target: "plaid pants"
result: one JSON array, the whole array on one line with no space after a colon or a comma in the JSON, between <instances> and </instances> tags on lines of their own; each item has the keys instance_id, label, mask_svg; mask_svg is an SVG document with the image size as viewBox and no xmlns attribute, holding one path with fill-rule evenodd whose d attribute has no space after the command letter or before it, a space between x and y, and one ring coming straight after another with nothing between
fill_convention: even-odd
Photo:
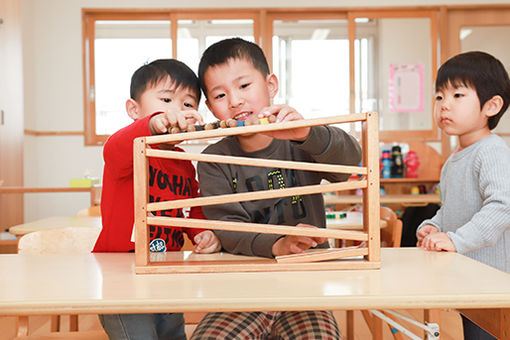
<instances>
[{"instance_id":1,"label":"plaid pants","mask_svg":"<svg viewBox=\"0 0 510 340\"><path fill-rule=\"evenodd\" d=\"M209 313L202 319L193 333L190 340L211 340L215 339L228 340L281 340L285 339L292 340L337 340L341 339L341 335L337 323L331 311L300 311L298 312L240 312L218 313Z\"/></svg>"}]
</instances>

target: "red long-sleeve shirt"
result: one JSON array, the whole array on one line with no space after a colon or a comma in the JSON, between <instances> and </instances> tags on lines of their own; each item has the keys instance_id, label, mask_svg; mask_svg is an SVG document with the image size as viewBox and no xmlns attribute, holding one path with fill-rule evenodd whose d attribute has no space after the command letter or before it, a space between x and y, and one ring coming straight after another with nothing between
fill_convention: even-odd
<instances>
[{"instance_id":1,"label":"red long-sleeve shirt","mask_svg":"<svg viewBox=\"0 0 510 340\"><path fill-rule=\"evenodd\" d=\"M96 242L93 252L126 252L134 250L134 244L131 240L134 222L133 156L133 140L138 137L150 135L149 122L151 115L135 122L113 134L104 145L103 155L105 163L103 177L103 185L101 199L102 230ZM195 170L193 165L190 161L149 157L149 201L153 202L198 197L198 184L195 177ZM150 226L150 235L151 245L157 245L160 249L163 241L166 246L166 250L180 250L183 243L183 233L185 232L191 239L203 230L177 227ZM204 218L201 208L192 208L189 214L180 209L176 209L154 212L158 216ZM176 146L175 151L184 151Z\"/></svg>"}]
</instances>

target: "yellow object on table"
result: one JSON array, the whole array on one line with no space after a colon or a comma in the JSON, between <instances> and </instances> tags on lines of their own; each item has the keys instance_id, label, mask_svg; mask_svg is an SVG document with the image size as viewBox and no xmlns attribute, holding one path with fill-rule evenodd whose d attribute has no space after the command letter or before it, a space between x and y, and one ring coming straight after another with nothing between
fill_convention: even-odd
<instances>
[{"instance_id":1,"label":"yellow object on table","mask_svg":"<svg viewBox=\"0 0 510 340\"><path fill-rule=\"evenodd\" d=\"M73 188L89 188L96 184L99 184L99 178L95 177L90 177L92 178L74 178L70 179L70 187Z\"/></svg>"}]
</instances>

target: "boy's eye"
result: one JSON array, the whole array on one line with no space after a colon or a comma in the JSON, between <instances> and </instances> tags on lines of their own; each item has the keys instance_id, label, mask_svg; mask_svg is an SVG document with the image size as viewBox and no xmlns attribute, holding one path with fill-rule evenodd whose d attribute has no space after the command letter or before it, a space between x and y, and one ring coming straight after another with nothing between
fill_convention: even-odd
<instances>
[{"instance_id":1,"label":"boy's eye","mask_svg":"<svg viewBox=\"0 0 510 340\"><path fill-rule=\"evenodd\" d=\"M190 103L184 103L184 105L185 107L194 108L194 105Z\"/></svg>"},{"instance_id":2,"label":"boy's eye","mask_svg":"<svg viewBox=\"0 0 510 340\"><path fill-rule=\"evenodd\" d=\"M224 97L226 95L222 93L217 95L213 98L216 99L220 99Z\"/></svg>"},{"instance_id":3,"label":"boy's eye","mask_svg":"<svg viewBox=\"0 0 510 340\"><path fill-rule=\"evenodd\" d=\"M161 98L162 101L166 103L170 103L172 100L169 98Z\"/></svg>"},{"instance_id":4,"label":"boy's eye","mask_svg":"<svg viewBox=\"0 0 510 340\"><path fill-rule=\"evenodd\" d=\"M443 99L444 98L440 95L436 95L435 100L438 101Z\"/></svg>"},{"instance_id":5,"label":"boy's eye","mask_svg":"<svg viewBox=\"0 0 510 340\"><path fill-rule=\"evenodd\" d=\"M460 98L464 96L462 93L455 93L454 96L456 98Z\"/></svg>"},{"instance_id":6,"label":"boy's eye","mask_svg":"<svg viewBox=\"0 0 510 340\"><path fill-rule=\"evenodd\" d=\"M247 84L243 84L242 83L241 88L246 88L251 84L249 83L245 83Z\"/></svg>"}]
</instances>

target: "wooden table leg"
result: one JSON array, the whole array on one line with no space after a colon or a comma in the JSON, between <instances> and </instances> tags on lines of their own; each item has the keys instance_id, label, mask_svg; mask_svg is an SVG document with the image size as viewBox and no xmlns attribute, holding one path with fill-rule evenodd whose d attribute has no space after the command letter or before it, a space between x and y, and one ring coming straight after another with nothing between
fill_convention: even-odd
<instances>
[{"instance_id":1,"label":"wooden table leg","mask_svg":"<svg viewBox=\"0 0 510 340\"><path fill-rule=\"evenodd\" d=\"M347 340L354 340L354 311L352 310L347 310L346 313L346 324Z\"/></svg>"},{"instance_id":2,"label":"wooden table leg","mask_svg":"<svg viewBox=\"0 0 510 340\"><path fill-rule=\"evenodd\" d=\"M457 310L466 317L497 338L501 340L510 340L510 308L497 308L493 309L459 309Z\"/></svg>"}]
</instances>

